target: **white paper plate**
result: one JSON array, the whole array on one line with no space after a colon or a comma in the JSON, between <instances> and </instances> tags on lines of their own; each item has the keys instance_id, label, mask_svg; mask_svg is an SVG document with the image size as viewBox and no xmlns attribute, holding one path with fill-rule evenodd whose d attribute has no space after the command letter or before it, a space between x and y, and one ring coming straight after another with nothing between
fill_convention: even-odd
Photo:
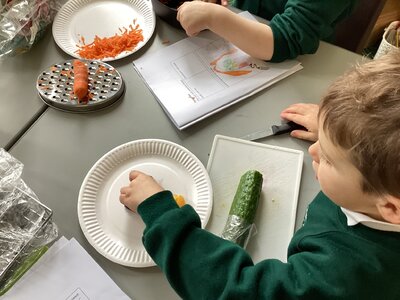
<instances>
[{"instance_id":1,"label":"white paper plate","mask_svg":"<svg viewBox=\"0 0 400 300\"><path fill-rule=\"evenodd\" d=\"M193 206L199 215L203 226L207 224L212 208L212 186L207 172L202 164L193 154L183 147L169 141L153 139L144 139L127 143L117 147L110 151L97 161L85 177L80 190L78 202L78 212L79 222L84 234L92 246L101 254L112 261L125 266L140 267L152 266L154 263L146 251L142 243L142 234L145 226L140 217L123 206L119 201L119 194L120 188L129 184L129 172L134 169L139 170L151 175L165 188L175 193L183 195L187 203Z\"/></svg>"},{"instance_id":2,"label":"white paper plate","mask_svg":"<svg viewBox=\"0 0 400 300\"><path fill-rule=\"evenodd\" d=\"M152 35L154 31L156 21L154 12L150 0L70 0L61 7L54 20L53 25L53 36L56 43L63 51L76 58L80 58L76 52L78 49L77 44L80 44L80 37L83 36L87 44L92 42L95 36L104 37L110 37L119 32L119 28L128 27L135 18L137 23L143 31L144 41L140 42L135 49L121 53L114 58L106 58L101 61L111 61L125 57L135 52L145 45Z\"/></svg>"},{"instance_id":3,"label":"white paper plate","mask_svg":"<svg viewBox=\"0 0 400 300\"><path fill-rule=\"evenodd\" d=\"M240 139L217 135L214 140L207 167L213 185L214 197L213 215L206 227L213 233L221 235L228 216L230 207L236 191L240 178L247 170L255 169L263 173L263 185L260 202L257 213L255 222L257 234L250 239L247 249L255 262L268 258L273 258L286 261L287 249L294 232L298 199L304 155L302 151L247 141Z\"/></svg>"}]
</instances>

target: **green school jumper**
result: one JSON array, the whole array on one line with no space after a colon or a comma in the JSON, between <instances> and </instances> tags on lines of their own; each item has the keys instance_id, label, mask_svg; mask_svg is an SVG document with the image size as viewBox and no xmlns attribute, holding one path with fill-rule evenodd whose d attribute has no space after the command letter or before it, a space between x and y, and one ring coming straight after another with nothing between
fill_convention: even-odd
<instances>
[{"instance_id":1,"label":"green school jumper","mask_svg":"<svg viewBox=\"0 0 400 300\"><path fill-rule=\"evenodd\" d=\"M274 37L274 53L271 62L277 62L296 57L301 54L310 54L315 53L319 45L319 40L328 40L332 38L336 24L351 13L357 0L234 0L233 5L242 10L246 10L267 20L271 20L270 25L272 29Z\"/></svg>"},{"instance_id":2,"label":"green school jumper","mask_svg":"<svg viewBox=\"0 0 400 300\"><path fill-rule=\"evenodd\" d=\"M337 299L366 300L371 299L400 300L400 233L374 230L363 225L347 226L347 219L339 207L331 202L321 191L310 205L302 228L296 232L289 245L287 264L271 258L255 264L245 250L233 243L222 239L201 228L200 218L189 204L179 208L168 190L154 195L139 205L138 211L146 225L143 236L143 242L149 254L165 274L174 290L184 299L205 299L209 300L220 299L266 299L273 300L296 299Z\"/></svg>"}]
</instances>

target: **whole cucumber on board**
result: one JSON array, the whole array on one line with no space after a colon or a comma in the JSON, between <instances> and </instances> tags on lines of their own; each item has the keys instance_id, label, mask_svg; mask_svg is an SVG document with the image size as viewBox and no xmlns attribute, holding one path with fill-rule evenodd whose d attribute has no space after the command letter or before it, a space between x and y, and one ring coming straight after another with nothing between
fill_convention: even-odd
<instances>
[{"instance_id":1,"label":"whole cucumber on board","mask_svg":"<svg viewBox=\"0 0 400 300\"><path fill-rule=\"evenodd\" d=\"M228 219L225 225L222 235L223 238L236 243L243 247L246 247L254 221L262 189L263 177L259 171L255 170L249 170L242 175L233 200L229 213Z\"/></svg>"}]
</instances>

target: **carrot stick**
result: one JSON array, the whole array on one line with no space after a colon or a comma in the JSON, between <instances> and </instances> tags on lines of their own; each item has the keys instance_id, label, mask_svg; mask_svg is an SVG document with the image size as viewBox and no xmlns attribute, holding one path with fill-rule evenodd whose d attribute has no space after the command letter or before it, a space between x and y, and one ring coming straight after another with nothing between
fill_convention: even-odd
<instances>
[{"instance_id":1,"label":"carrot stick","mask_svg":"<svg viewBox=\"0 0 400 300\"><path fill-rule=\"evenodd\" d=\"M88 93L88 70L85 64L79 60L75 60L73 61L74 81L73 90L79 102L84 99L85 99Z\"/></svg>"}]
</instances>

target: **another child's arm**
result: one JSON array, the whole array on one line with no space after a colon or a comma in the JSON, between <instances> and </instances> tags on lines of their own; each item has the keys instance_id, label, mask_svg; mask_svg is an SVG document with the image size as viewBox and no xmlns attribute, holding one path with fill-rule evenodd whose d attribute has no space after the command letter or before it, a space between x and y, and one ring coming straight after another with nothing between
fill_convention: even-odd
<instances>
[{"instance_id":1,"label":"another child's arm","mask_svg":"<svg viewBox=\"0 0 400 300\"><path fill-rule=\"evenodd\" d=\"M265 60L270 60L272 56L274 47L274 43L272 30L268 25L251 20L246 19L231 11L223 6L217 4L200 1L188 1L179 7L177 18L189 36L194 36L203 30L208 29L229 41L246 53L253 57Z\"/></svg>"},{"instance_id":2,"label":"another child's arm","mask_svg":"<svg viewBox=\"0 0 400 300\"><path fill-rule=\"evenodd\" d=\"M122 188L121 187L119 201L132 211L136 212L138 207L144 200L161 191L164 189L150 176L139 171L131 171L129 175L130 185Z\"/></svg>"},{"instance_id":3,"label":"another child's arm","mask_svg":"<svg viewBox=\"0 0 400 300\"><path fill-rule=\"evenodd\" d=\"M318 140L318 116L319 106L315 104L296 103L290 106L281 112L281 117L287 120L292 121L305 127L309 131L299 130L295 130L291 132L291 136L301 139L308 140L314 142Z\"/></svg>"},{"instance_id":4,"label":"another child's arm","mask_svg":"<svg viewBox=\"0 0 400 300\"><path fill-rule=\"evenodd\" d=\"M288 0L283 11L277 7L268 14L264 9L260 8L259 1L236 1L239 8L265 18L274 14L268 25L242 18L222 5L214 4L215 0L207 0L207 2L201 1L188 1L179 7L177 19L190 37L205 29L209 29L233 44L251 56L255 58L277 62L296 57L299 55L315 53L318 48L321 39L328 39L333 35L336 24L351 12L357 0L313 1Z\"/></svg>"}]
</instances>

